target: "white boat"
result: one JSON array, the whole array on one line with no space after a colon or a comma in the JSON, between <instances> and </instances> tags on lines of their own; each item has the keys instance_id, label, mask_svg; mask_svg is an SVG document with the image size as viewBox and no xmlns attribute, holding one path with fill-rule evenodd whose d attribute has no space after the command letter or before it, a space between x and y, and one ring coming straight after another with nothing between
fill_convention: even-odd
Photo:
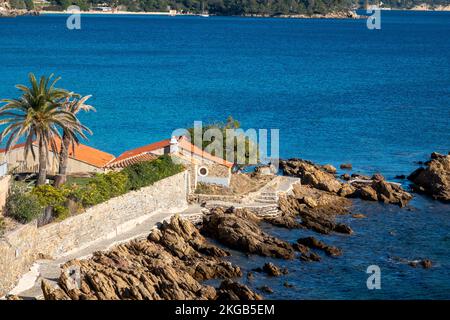
<instances>
[{"instance_id":1,"label":"white boat","mask_svg":"<svg viewBox=\"0 0 450 320\"><path fill-rule=\"evenodd\" d=\"M204 2L202 2L202 13L199 15L202 17L209 17L209 13L206 11L205 10Z\"/></svg>"}]
</instances>

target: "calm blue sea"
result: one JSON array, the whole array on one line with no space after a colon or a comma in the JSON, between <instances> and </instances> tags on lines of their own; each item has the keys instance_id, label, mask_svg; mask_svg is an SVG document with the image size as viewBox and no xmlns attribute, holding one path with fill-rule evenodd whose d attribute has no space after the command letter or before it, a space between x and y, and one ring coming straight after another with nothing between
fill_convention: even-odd
<instances>
[{"instance_id":1,"label":"calm blue sea","mask_svg":"<svg viewBox=\"0 0 450 320\"><path fill-rule=\"evenodd\" d=\"M323 163L351 162L356 170L367 173L379 171L389 178L399 174L408 174L417 167L416 161L425 160L432 151L450 152L450 12L389 12L383 11L380 30L367 30L365 20L307 20L224 17L82 16L80 30L67 30L65 15L0 19L0 98L16 97L15 84L26 82L27 73L46 74L54 73L62 77L60 85L76 92L93 95L91 102L98 110L95 114L83 115L83 120L95 133L88 144L117 155L126 150L168 137L174 128L191 127L194 120L212 121L225 119L229 114L239 120L245 128L280 128L280 152L283 157L300 157ZM318 264L276 261L292 270L285 278L268 279L259 274L251 286L267 282L276 292L268 298L323 299L370 298L450 298L450 206L416 195L409 210L380 204L356 202L354 210L366 214L368 219L354 220L346 216L356 233L352 236L329 236L324 239L344 249L344 255L339 258L325 258ZM370 291L366 289L366 267L373 264L380 265L382 272L382 290ZM416 269L396 262L393 256L409 259L428 257L436 263L431 270ZM269 231L292 241L304 235L305 231L288 231L268 227ZM233 258L245 268L261 265L264 259L243 257L236 253ZM295 283L295 288L287 289L282 286L284 281Z\"/></svg>"}]
</instances>

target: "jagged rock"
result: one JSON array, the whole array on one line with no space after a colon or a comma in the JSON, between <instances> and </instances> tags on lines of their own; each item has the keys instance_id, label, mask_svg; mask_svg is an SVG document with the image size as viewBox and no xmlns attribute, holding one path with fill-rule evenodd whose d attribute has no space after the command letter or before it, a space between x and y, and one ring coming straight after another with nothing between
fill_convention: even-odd
<instances>
[{"instance_id":1,"label":"jagged rock","mask_svg":"<svg viewBox=\"0 0 450 320\"><path fill-rule=\"evenodd\" d=\"M333 166L330 164L325 164L327 165L323 165L322 168L327 172L331 174L335 174L337 171L337 169Z\"/></svg>"},{"instance_id":2,"label":"jagged rock","mask_svg":"<svg viewBox=\"0 0 450 320\"><path fill-rule=\"evenodd\" d=\"M341 183L336 179L334 175L329 173L319 166L309 161L304 160L300 159L288 159L290 160L280 162L281 167L285 175L300 177L302 185L308 185L318 189L334 193L337 193L341 188Z\"/></svg>"},{"instance_id":3,"label":"jagged rock","mask_svg":"<svg viewBox=\"0 0 450 320\"><path fill-rule=\"evenodd\" d=\"M308 207L313 208L318 206L317 202L311 197L305 196L303 199L303 201Z\"/></svg>"},{"instance_id":4,"label":"jagged rock","mask_svg":"<svg viewBox=\"0 0 450 320\"><path fill-rule=\"evenodd\" d=\"M284 287L289 288L293 288L294 286L294 285L287 282L284 282L283 285Z\"/></svg>"},{"instance_id":5,"label":"jagged rock","mask_svg":"<svg viewBox=\"0 0 450 320\"><path fill-rule=\"evenodd\" d=\"M265 293L270 294L274 293L273 292L273 290L269 287L266 285L264 285L258 288L258 289Z\"/></svg>"},{"instance_id":6,"label":"jagged rock","mask_svg":"<svg viewBox=\"0 0 450 320\"><path fill-rule=\"evenodd\" d=\"M303 228L303 225L292 215L284 213L282 213L278 216L274 217L267 217L263 220L275 226L282 227L289 229L294 229Z\"/></svg>"},{"instance_id":7,"label":"jagged rock","mask_svg":"<svg viewBox=\"0 0 450 320\"><path fill-rule=\"evenodd\" d=\"M372 177L372 180L377 181L381 181L385 180L384 176L379 173L375 173Z\"/></svg>"},{"instance_id":8,"label":"jagged rock","mask_svg":"<svg viewBox=\"0 0 450 320\"><path fill-rule=\"evenodd\" d=\"M364 175L357 173L353 173L352 175L351 173L351 178L355 179L366 180L371 180L369 176Z\"/></svg>"},{"instance_id":9,"label":"jagged rock","mask_svg":"<svg viewBox=\"0 0 450 320\"><path fill-rule=\"evenodd\" d=\"M313 261L317 262L321 260L321 257L317 254L313 252L312 253L308 247L304 245L299 243L294 243L296 244L293 244L294 249L295 249L300 252L300 259L303 261L309 261L307 262Z\"/></svg>"},{"instance_id":10,"label":"jagged rock","mask_svg":"<svg viewBox=\"0 0 450 320\"><path fill-rule=\"evenodd\" d=\"M450 155L444 155L436 153L432 153L430 161L426 162L426 166L424 169L423 167L416 170L407 177L414 183L414 190L426 193L430 195L434 198L443 201L450 202Z\"/></svg>"},{"instance_id":11,"label":"jagged rock","mask_svg":"<svg viewBox=\"0 0 450 320\"><path fill-rule=\"evenodd\" d=\"M279 258L290 259L294 259L294 251L291 245L285 242L267 234L259 229L257 222L261 220L247 209L227 210L220 208L215 208L210 214L204 217L202 231L209 236L228 246L244 252L257 254L262 256L266 256Z\"/></svg>"},{"instance_id":12,"label":"jagged rock","mask_svg":"<svg viewBox=\"0 0 450 320\"><path fill-rule=\"evenodd\" d=\"M344 163L340 165L340 169L346 169L351 170L352 168L352 164L350 163Z\"/></svg>"},{"instance_id":13,"label":"jagged rock","mask_svg":"<svg viewBox=\"0 0 450 320\"><path fill-rule=\"evenodd\" d=\"M266 263L263 267L262 270L270 276L275 276L273 277L280 276L287 273L287 270L283 270L276 266L272 263L268 262L270 263Z\"/></svg>"},{"instance_id":14,"label":"jagged rock","mask_svg":"<svg viewBox=\"0 0 450 320\"><path fill-rule=\"evenodd\" d=\"M254 292L246 286L242 284L237 283L227 279L222 282L217 293L216 300L262 300L261 296Z\"/></svg>"},{"instance_id":15,"label":"jagged rock","mask_svg":"<svg viewBox=\"0 0 450 320\"><path fill-rule=\"evenodd\" d=\"M423 268L427 269L432 267L432 261L428 259L424 259L423 261L422 259L420 263Z\"/></svg>"},{"instance_id":16,"label":"jagged rock","mask_svg":"<svg viewBox=\"0 0 450 320\"><path fill-rule=\"evenodd\" d=\"M69 296L63 291L61 289L51 286L49 282L47 280L43 279L41 283L41 287L43 294L43 295L46 300L70 300Z\"/></svg>"},{"instance_id":17,"label":"jagged rock","mask_svg":"<svg viewBox=\"0 0 450 320\"><path fill-rule=\"evenodd\" d=\"M349 181L351 178L351 176L347 173L343 174L342 173L341 178L342 180Z\"/></svg>"},{"instance_id":18,"label":"jagged rock","mask_svg":"<svg viewBox=\"0 0 450 320\"><path fill-rule=\"evenodd\" d=\"M293 188L293 195L279 197L279 204L283 217L283 221L289 221L289 219L296 221L297 217L301 218L300 227L307 228L323 234L328 234L332 232L339 232L348 234L352 233L350 228L342 224L334 222L334 217L339 214L347 214L349 205L352 204L350 200L310 187L296 184ZM305 198L313 198L316 205L313 209L305 204Z\"/></svg>"},{"instance_id":19,"label":"jagged rock","mask_svg":"<svg viewBox=\"0 0 450 320\"><path fill-rule=\"evenodd\" d=\"M339 248L332 246L327 245L323 242L313 237L305 237L307 238L302 238L297 240L298 243L307 247L317 249L323 250L327 255L334 256L339 256L343 253L342 252Z\"/></svg>"},{"instance_id":20,"label":"jagged rock","mask_svg":"<svg viewBox=\"0 0 450 320\"><path fill-rule=\"evenodd\" d=\"M378 201L378 198L377 193L372 187L368 186L363 186L358 189L358 194L361 199L365 200L374 201Z\"/></svg>"},{"instance_id":21,"label":"jagged rock","mask_svg":"<svg viewBox=\"0 0 450 320\"><path fill-rule=\"evenodd\" d=\"M392 183L385 181L383 176L379 174L373 176L373 179L367 183L355 182L351 185L357 189L354 193L349 196L354 197L358 197L364 200L375 201L381 201L385 203L396 204L403 208L412 198L412 195L404 190L399 184Z\"/></svg>"},{"instance_id":22,"label":"jagged rock","mask_svg":"<svg viewBox=\"0 0 450 320\"><path fill-rule=\"evenodd\" d=\"M409 265L413 267L417 267L419 265L423 267L424 269L428 269L432 267L432 261L428 259L424 259L422 260L416 260L408 262Z\"/></svg>"},{"instance_id":23,"label":"jagged rock","mask_svg":"<svg viewBox=\"0 0 450 320\"><path fill-rule=\"evenodd\" d=\"M353 214L352 217L355 218L359 219L367 217L363 214Z\"/></svg>"},{"instance_id":24,"label":"jagged rock","mask_svg":"<svg viewBox=\"0 0 450 320\"><path fill-rule=\"evenodd\" d=\"M356 189L351 184L345 183L344 183L338 193L339 196L344 197L349 197L353 195L355 193Z\"/></svg>"},{"instance_id":25,"label":"jagged rock","mask_svg":"<svg viewBox=\"0 0 450 320\"><path fill-rule=\"evenodd\" d=\"M180 300L214 299L218 298L218 292L214 287L202 284L202 280L221 278L225 279L240 277L242 273L239 267L221 259L228 252L208 244L206 240L191 223L176 215L171 218L170 223L165 222L159 228L152 231L146 240L135 240L128 243L119 245L108 251L94 253L92 258L85 260L72 260L62 266L62 272L58 281L59 288L53 288L44 281L42 287L46 299L100 300L132 299L137 300L147 299L156 300ZM70 270L79 270L79 284L74 285L73 281L68 275ZM251 298L252 292L247 287L247 298ZM220 296L225 295L226 289L220 288ZM236 297L236 291L229 294Z\"/></svg>"}]
</instances>

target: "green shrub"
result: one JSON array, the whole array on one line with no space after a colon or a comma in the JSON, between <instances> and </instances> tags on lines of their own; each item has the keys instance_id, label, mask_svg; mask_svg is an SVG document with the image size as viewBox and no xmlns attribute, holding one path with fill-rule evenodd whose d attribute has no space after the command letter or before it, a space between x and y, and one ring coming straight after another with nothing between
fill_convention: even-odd
<instances>
[{"instance_id":1,"label":"green shrub","mask_svg":"<svg viewBox=\"0 0 450 320\"><path fill-rule=\"evenodd\" d=\"M131 190L136 190L150 185L157 181L167 177L171 176L180 172L184 170L184 167L181 165L173 163L173 162L170 156L164 155L155 160L151 161L137 163L125 168L122 172L128 176L129 188Z\"/></svg>"},{"instance_id":2,"label":"green shrub","mask_svg":"<svg viewBox=\"0 0 450 320\"><path fill-rule=\"evenodd\" d=\"M86 186L74 186L70 194L75 200L79 202L85 207L92 206L98 204L125 193L128 191L128 179L127 175L121 172L112 172L105 174L99 174L92 178Z\"/></svg>"},{"instance_id":3,"label":"green shrub","mask_svg":"<svg viewBox=\"0 0 450 320\"><path fill-rule=\"evenodd\" d=\"M69 208L65 206L59 205L54 207L53 208L53 216L55 217L56 221L61 221L67 218L71 215Z\"/></svg>"},{"instance_id":4,"label":"green shrub","mask_svg":"<svg viewBox=\"0 0 450 320\"><path fill-rule=\"evenodd\" d=\"M6 206L5 206L7 215L22 223L27 223L41 216L43 212L43 208L40 204L36 196L28 191L25 187L16 183L12 185L9 195L6 202Z\"/></svg>"},{"instance_id":5,"label":"green shrub","mask_svg":"<svg viewBox=\"0 0 450 320\"><path fill-rule=\"evenodd\" d=\"M67 199L68 191L65 187L60 189L50 185L42 185L40 186L35 186L31 192L37 198L39 203L42 207L46 207L50 206L52 207L64 205Z\"/></svg>"}]
</instances>

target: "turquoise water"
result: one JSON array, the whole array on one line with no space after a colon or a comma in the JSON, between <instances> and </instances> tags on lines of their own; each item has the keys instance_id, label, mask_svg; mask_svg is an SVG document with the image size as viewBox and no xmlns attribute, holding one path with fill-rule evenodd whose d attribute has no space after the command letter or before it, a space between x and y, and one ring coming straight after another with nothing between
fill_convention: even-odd
<instances>
[{"instance_id":1,"label":"turquoise water","mask_svg":"<svg viewBox=\"0 0 450 320\"><path fill-rule=\"evenodd\" d=\"M450 12L382 12L382 30L367 30L364 20L309 20L218 17L82 16L82 30L68 31L65 16L20 17L13 19L0 19L0 98L17 96L14 84L25 82L28 71L43 74L55 73L63 78L60 85L76 92L93 95L91 102L98 110L96 114L83 115L83 120L95 133L88 144L117 155L126 150L168 137L174 128L191 127L194 120L213 121L232 115L247 128L280 128L280 152L282 157L300 157L323 163L351 162L356 170L367 173L381 171L389 179L398 174L407 174L417 167L416 161L423 160L433 151L450 152ZM449 206L418 195L411 203L412 211L371 203L357 203L355 209L368 215L368 219L349 221L356 233L353 237L331 236L325 238L344 249L344 256L336 259L326 258L319 264L289 263L291 272L286 278L296 283L296 289L284 289L281 285L284 280L259 278L254 281L268 282L275 289L274 298L314 298L331 299L356 298L450 298ZM368 291L365 286L365 267L378 263L382 269L382 291ZM430 257L436 265L430 270L415 269L389 260L390 255L405 258ZM294 240L305 232L268 228L281 237ZM241 264L262 263L258 258L244 259L235 255ZM389 235L392 228L396 236Z\"/></svg>"}]
</instances>

